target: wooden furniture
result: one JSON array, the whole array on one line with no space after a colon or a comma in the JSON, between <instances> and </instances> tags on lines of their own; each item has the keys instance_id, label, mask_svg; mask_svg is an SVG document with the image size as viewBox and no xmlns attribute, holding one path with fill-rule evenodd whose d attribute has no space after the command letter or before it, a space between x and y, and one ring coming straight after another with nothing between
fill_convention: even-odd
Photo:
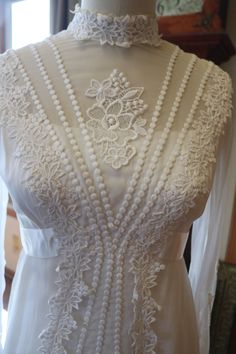
<instances>
[{"instance_id":1,"label":"wooden furniture","mask_svg":"<svg viewBox=\"0 0 236 354\"><path fill-rule=\"evenodd\" d=\"M230 39L225 30L228 0L205 0L203 6L202 11L198 13L184 15L159 17L159 31L163 34L163 38L180 46L184 50L194 53L200 57L211 60L217 64L221 63L228 60L235 53L235 49Z\"/></svg>"}]
</instances>

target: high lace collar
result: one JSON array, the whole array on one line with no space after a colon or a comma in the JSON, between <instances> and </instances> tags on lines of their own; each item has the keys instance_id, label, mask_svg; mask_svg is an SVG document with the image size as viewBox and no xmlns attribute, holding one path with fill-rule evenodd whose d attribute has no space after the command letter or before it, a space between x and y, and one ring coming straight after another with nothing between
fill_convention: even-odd
<instances>
[{"instance_id":1,"label":"high lace collar","mask_svg":"<svg viewBox=\"0 0 236 354\"><path fill-rule=\"evenodd\" d=\"M108 15L90 11L86 9L81 9L80 5L76 5L74 12L74 17L68 27L68 30L76 40L88 40L90 39L100 41L101 45L106 44L115 45L123 47L129 47L135 44L148 44L152 46L159 46L161 42L161 36L158 31L158 25L156 16L140 15L132 15L118 16Z\"/></svg>"}]
</instances>

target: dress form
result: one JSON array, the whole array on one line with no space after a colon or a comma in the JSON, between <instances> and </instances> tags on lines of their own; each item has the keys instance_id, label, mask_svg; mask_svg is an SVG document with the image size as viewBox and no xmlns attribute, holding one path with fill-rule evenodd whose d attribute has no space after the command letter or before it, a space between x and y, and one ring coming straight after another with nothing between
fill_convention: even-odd
<instances>
[{"instance_id":1,"label":"dress form","mask_svg":"<svg viewBox=\"0 0 236 354\"><path fill-rule=\"evenodd\" d=\"M108 14L112 14L116 16L122 16L127 14L134 15L140 14L153 15L155 14L155 8L156 0L144 0L146 1L138 0L86 0L82 0L81 6L83 9L87 9L94 12L98 12Z\"/></svg>"},{"instance_id":2,"label":"dress form","mask_svg":"<svg viewBox=\"0 0 236 354\"><path fill-rule=\"evenodd\" d=\"M213 155L208 159L197 140L203 136L213 152L212 136L214 131L216 140L222 126L221 117L216 117L210 128L201 116L205 108L201 83L211 65L163 40L158 46L133 42L129 48L106 43L100 45L99 40L106 30L98 28L98 39L77 40L75 31L65 31L39 44L18 50L16 54L23 65L16 69L16 80L9 75L10 84L5 86L11 90L17 84L15 95L22 107L21 120L28 119L21 130L15 129L11 134L12 139L27 128L34 133L37 140L36 153L30 161L34 140L30 140L25 150L28 164L28 174L37 177L38 166L43 166L43 180L27 183L24 190L33 185L29 203L22 204L28 198L16 193L12 184L12 195L18 197L19 218L26 231L39 227L48 240L56 234L48 227L55 227L59 235L64 235L63 261L58 269L57 257L51 258L42 248L40 255L48 257L49 271L45 260L40 263L40 257L35 261L33 248L29 266L27 256L22 257L16 284L30 284L31 288L38 289L37 282L41 285L46 274L52 286L54 279L54 269L62 275L59 284L61 292L57 293L58 285L44 288L43 297L32 296L32 289L17 302L17 291L10 305L16 314L9 321L9 333L4 354L35 353L41 342L41 353L84 353L89 354L124 353L199 354L197 328L190 287L182 255L190 224L203 210L212 174ZM130 141L137 152L123 166L112 165L99 150L98 135L94 128L99 122L93 118L94 111L102 113L102 121L108 110L103 95L111 100L129 97L132 107L145 103L148 107L140 113L137 140L133 129ZM145 3L140 1L100 1L99 7L95 1L82 1L83 10L107 13L117 16L141 14L153 14L154 2ZM112 215L112 210L124 229L124 238L132 230L133 222L144 220L128 248L129 254L113 251L112 243L116 238ZM26 309L31 314L36 306L42 313L29 335L26 324L23 320L22 309ZM109 89L114 80L116 82L118 72L120 81L128 79L130 91L122 93L122 98L114 96L115 88ZM160 185L165 187L159 197L154 217L150 221L153 192ZM41 203L36 211L30 204L36 193L43 193ZM89 14L85 11L85 26L93 29L97 14L92 14L92 24L88 20ZM122 116L121 124L128 122L136 109L130 111L128 103L128 114ZM156 247L155 238L158 234L163 236L163 243L157 244L160 250L152 254ZM92 230L91 239L87 221L80 217L87 211ZM41 146L46 153L35 167ZM134 179L124 206L124 200L131 177ZM150 142L147 153L142 153L143 141ZM120 114L116 107L109 118L113 124L115 116ZM112 131L106 123L101 139ZM45 305L54 294L60 294L50 302L50 312ZM22 328L21 337L12 339L11 334L17 333ZM18 178L24 180L23 168L19 168ZM226 88L223 83L218 90L224 96ZM176 145L179 141L183 143L183 149L175 150ZM16 155L21 158L20 150L24 144L20 144ZM29 270L37 268L37 278ZM85 192L92 199L86 204ZM125 226L126 214L132 217ZM43 110L48 115L48 122L42 114ZM141 204L141 212L133 206ZM124 249L128 243L124 241L120 244ZM45 320L49 311L51 322ZM138 197L133 204L133 192ZM65 294L71 294L71 298L64 299ZM31 106L23 100L31 99ZM130 258L135 266L130 269ZM130 133L126 126L122 132ZM65 164L65 169L60 169L61 163ZM73 317L79 327L77 332ZM209 83L205 79L203 89ZM27 106L30 114L24 114ZM52 148L48 141L52 136ZM167 164L173 155L175 160ZM83 188L77 188L81 180ZM156 217L156 229L152 229ZM31 274L30 283L26 271ZM35 302L26 301L33 297ZM24 351L26 342L29 349ZM130 26L129 16L125 16ZM100 228L103 236L100 241ZM137 93L141 96L134 100ZM29 246L31 239L28 231ZM31 81L35 91L29 85ZM10 143L5 146L15 147ZM81 272L85 278L80 279ZM99 225L96 229L97 218Z\"/></svg>"}]
</instances>

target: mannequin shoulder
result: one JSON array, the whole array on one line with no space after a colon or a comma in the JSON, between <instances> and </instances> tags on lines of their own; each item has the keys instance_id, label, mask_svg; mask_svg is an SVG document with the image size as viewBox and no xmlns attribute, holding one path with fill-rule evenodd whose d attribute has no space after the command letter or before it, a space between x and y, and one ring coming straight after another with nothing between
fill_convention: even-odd
<instances>
[{"instance_id":1,"label":"mannequin shoulder","mask_svg":"<svg viewBox=\"0 0 236 354\"><path fill-rule=\"evenodd\" d=\"M197 72L199 78L203 75L210 65L211 67L211 76L210 74L211 79L219 80L225 81L225 84L230 87L232 86L231 78L230 78L229 74L222 69L211 61L201 58L192 53L184 51L185 50L180 49L179 46L165 40L162 40L162 48L163 52L170 53L179 48L179 51L178 61L182 63L183 68L185 68L187 64L192 57L193 56L195 56L196 60L194 71Z\"/></svg>"},{"instance_id":2,"label":"mannequin shoulder","mask_svg":"<svg viewBox=\"0 0 236 354\"><path fill-rule=\"evenodd\" d=\"M210 61L198 58L197 61L196 72L199 77L199 81L197 81L197 88L202 84L201 98L199 104L199 116L197 121L202 128L202 130L208 131L210 136L214 136L214 140L216 145L219 140L223 136L230 125L232 114L232 97L233 91L232 80L229 74L217 65Z\"/></svg>"},{"instance_id":3,"label":"mannequin shoulder","mask_svg":"<svg viewBox=\"0 0 236 354\"><path fill-rule=\"evenodd\" d=\"M36 43L29 44L25 46L15 50L11 49L8 49L5 53L1 54L0 55L0 72L7 69L10 70L16 70L19 65L20 61L24 66L31 66L32 60L33 62L32 53L32 47L36 47L42 52L46 53L51 51L49 46L48 44L48 40L50 40L54 38L57 38L63 40L63 36L62 32L57 35L53 35L44 40L41 41Z\"/></svg>"},{"instance_id":4,"label":"mannequin shoulder","mask_svg":"<svg viewBox=\"0 0 236 354\"><path fill-rule=\"evenodd\" d=\"M16 69L18 65L17 60L15 53L15 51L11 49L8 50L2 54L0 54L0 85L5 75L10 72L15 70Z\"/></svg>"},{"instance_id":5,"label":"mannequin shoulder","mask_svg":"<svg viewBox=\"0 0 236 354\"><path fill-rule=\"evenodd\" d=\"M177 62L177 70L185 71L188 64L193 56L195 59L194 69L192 70L188 85L189 89L193 93L200 89L199 113L199 117L201 116L203 121L207 124L211 123L210 125L212 129L219 133L223 132L225 125L227 125L231 119L232 113L232 97L233 91L232 80L229 74L220 67L211 61L200 58L194 54L180 50ZM165 45L173 51L177 46L168 42Z\"/></svg>"}]
</instances>

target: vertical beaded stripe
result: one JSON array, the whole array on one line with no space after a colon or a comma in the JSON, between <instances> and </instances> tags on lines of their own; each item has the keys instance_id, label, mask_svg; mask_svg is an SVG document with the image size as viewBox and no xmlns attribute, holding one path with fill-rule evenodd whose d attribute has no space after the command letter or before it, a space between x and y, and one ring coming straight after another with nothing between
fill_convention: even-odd
<instances>
[{"instance_id":1,"label":"vertical beaded stripe","mask_svg":"<svg viewBox=\"0 0 236 354\"><path fill-rule=\"evenodd\" d=\"M99 186L100 192L101 197L107 218L108 222L108 226L112 229L114 226L114 218L109 196L107 192L103 177L101 171L99 167L95 150L83 117L81 113L81 110L69 77L65 67L60 53L56 45L51 40L47 39L46 41L52 50L54 54L58 68L65 85L66 91L67 92L76 117L79 123L85 142L87 149L90 154L90 158L94 169L94 175L97 182ZM75 150L77 154L79 159L82 159L82 154L81 156L80 150L73 135L73 129L70 127L65 115L60 104L58 108L60 112L60 118L62 122L62 125L67 125L67 129L66 131L70 142L72 146ZM89 192L92 198L96 196L92 196L96 191L91 179L88 180L91 185ZM86 168L86 174L88 171Z\"/></svg>"},{"instance_id":2,"label":"vertical beaded stripe","mask_svg":"<svg viewBox=\"0 0 236 354\"><path fill-rule=\"evenodd\" d=\"M142 171L144 166L145 158L152 140L153 135L158 122L164 101L172 75L174 69L174 65L177 59L177 57L180 51L179 47L176 47L171 57L168 65L167 70L162 86L161 91L156 104L152 118L150 126L148 130L147 135L144 142L135 167L134 172L130 181L129 186L125 195L124 199L118 212L116 216L115 223L116 226L119 226L121 221L126 213L133 195Z\"/></svg>"},{"instance_id":3,"label":"vertical beaded stripe","mask_svg":"<svg viewBox=\"0 0 236 354\"><path fill-rule=\"evenodd\" d=\"M144 177L139 190L135 198L132 206L130 207L128 213L125 208L124 212L126 213L121 224L120 223L121 234L123 233L134 215L137 215L138 207L142 200L145 196L152 177L153 177L155 170L165 146L167 140L179 108L181 100L186 88L196 61L197 56L193 55L189 63L175 99L169 116L158 145L152 157L150 164L147 169L145 177ZM143 216L141 212L140 217ZM146 210L144 207L143 212Z\"/></svg>"},{"instance_id":4,"label":"vertical beaded stripe","mask_svg":"<svg viewBox=\"0 0 236 354\"><path fill-rule=\"evenodd\" d=\"M196 96L193 104L182 129L179 134L175 147L172 154L168 160L167 164L164 168L156 187L154 191L142 212L136 220L132 226L132 232L138 228L142 223L145 217L149 214L157 199L157 197L164 186L173 167L181 149L188 130L190 128L193 118L198 106L203 93L203 91L210 73L213 64L209 62L208 68L202 79Z\"/></svg>"},{"instance_id":5,"label":"vertical beaded stripe","mask_svg":"<svg viewBox=\"0 0 236 354\"><path fill-rule=\"evenodd\" d=\"M92 193L91 197L95 209L98 213L97 218L101 228L105 243L105 248L108 254L107 261L107 271L104 289L104 297L101 309L101 318L99 324L97 346L97 353L101 353L104 338L105 322L108 309L110 290L111 292L111 287L113 268L114 263L112 251L112 247L108 230L104 217L102 213L102 209L99 205L99 201L95 193L95 189L91 190L92 181L87 177L84 182L87 183L89 193ZM72 140L73 147L77 146L76 154L79 158L77 162L81 162L82 156L74 137L72 135L72 130L69 126L55 90L37 50L34 46L31 46L32 52L35 58L36 62L51 96L54 104L59 116L69 136L67 137ZM56 52L59 69L64 76L64 82L71 87L70 95L70 99L75 99L70 81L67 75L61 60L59 60L58 52ZM78 344L77 353L80 353L83 347L83 343L85 339L86 331L87 326L82 329L81 337ZM86 324L87 324L91 315L92 306L93 302L90 297L88 309L86 311ZM78 110L79 108L74 101L73 106L78 117ZM82 172L86 171L88 173L85 163L83 162ZM103 194L101 190L102 197L106 198L105 202L107 203L107 194ZM85 140L89 140L85 136ZM92 294L92 298L94 301L94 297ZM97 163L96 164L96 168L98 168ZM85 131L84 127L81 128ZM109 212L108 208L106 211Z\"/></svg>"},{"instance_id":6,"label":"vertical beaded stripe","mask_svg":"<svg viewBox=\"0 0 236 354\"><path fill-rule=\"evenodd\" d=\"M71 168L68 169L68 166L71 166L70 162L66 155L64 148L61 146L60 141L53 127L48 119L30 80L20 60L16 55L14 51L13 54L18 62L18 67L26 86L28 89L32 100L37 110L43 118L43 123L51 139L61 152L62 159L61 160L64 165L64 170L71 172ZM75 184L75 192L80 195L81 202L87 214L91 227L91 233L95 240L97 255L95 263L95 270L92 285L96 290L98 282L98 277L101 268L103 256L103 249L99 231L95 223L91 209L79 181L76 176L70 174L74 186ZM46 329L40 335L43 345L38 349L43 353L48 353L48 352L57 354L54 349L64 336L64 328L62 324L60 325L61 333L59 329L57 333L55 333L55 338L53 335L55 329L55 312L49 312L49 329L51 326L51 331ZM61 242L61 248L59 251L65 252L71 241L68 237L66 227L65 230L58 230L60 234L64 232L64 240L59 239ZM58 313L58 318L56 322L60 323L60 313ZM49 302L53 304L54 297L52 297ZM60 264L57 270L60 274ZM83 338L83 328L81 331L81 335ZM94 230L94 235L92 232L92 227ZM57 228L55 224L55 229L57 232ZM71 280L75 282L76 278ZM62 322L65 327L66 323ZM59 284L61 280L60 278L58 284ZM86 315L84 320L86 321Z\"/></svg>"},{"instance_id":7,"label":"vertical beaded stripe","mask_svg":"<svg viewBox=\"0 0 236 354\"><path fill-rule=\"evenodd\" d=\"M136 231L137 231L144 221L145 217L148 215L150 216L157 200L158 196L161 192L164 187L167 180L170 172L173 167L177 157L180 152L185 138L188 130L191 126L195 114L197 109L212 68L213 63L209 63L206 71L202 79L192 106L177 140L176 146L173 150L172 154L169 158L167 162L166 166L161 176L157 186L146 206L145 209L140 217L135 219L134 223L122 241L119 249L118 250L118 258L123 259L128 246L132 237L132 244L135 244ZM119 280L122 279L122 269L119 270L121 271L117 273L116 284L116 292L118 295L116 299L117 318L115 323L120 323L120 303L119 298L121 297L122 289L122 282ZM117 338L117 344L119 341L118 336L120 335L119 326L115 330L115 338ZM137 345L136 341L134 341L135 353L141 354L140 349ZM140 274L134 272L134 275L138 281ZM156 230L157 237L164 237L164 235L158 234L158 230ZM141 255L137 254L133 256L138 258ZM134 318L133 329L136 325ZM134 299L134 312L136 308ZM115 353L118 354L119 352L119 347L117 347L118 351ZM162 269L164 269L164 265L161 265ZM156 348L150 348L154 351ZM146 343L147 345L151 343ZM120 262L121 269L122 267Z\"/></svg>"},{"instance_id":8,"label":"vertical beaded stripe","mask_svg":"<svg viewBox=\"0 0 236 354\"><path fill-rule=\"evenodd\" d=\"M94 172L98 182L101 182L98 184L100 191L100 193L105 211L108 221L108 225L107 225L101 212L98 216L98 221L104 220L103 225L101 225L102 231L102 235L105 241L105 249L108 255L106 261L107 264L106 275L104 283L103 299L101 307L101 313L98 327L98 331L96 349L96 354L101 354L104 341L104 335L107 313L108 313L109 299L110 293L111 291L112 277L114 269L114 252L115 248L112 244L111 238L109 232L109 226L112 230L114 227L114 220L111 206L108 194L106 190L104 180L100 169L97 162L97 158L89 135L81 113L79 105L76 99L74 90L64 65L59 51L56 45L51 41L49 40L47 41L53 52L55 56L56 61L62 77L66 85L70 85L70 93L69 97L71 101L74 111L80 125L81 130L84 137L90 153L90 157L92 161L96 163Z\"/></svg>"},{"instance_id":9,"label":"vertical beaded stripe","mask_svg":"<svg viewBox=\"0 0 236 354\"><path fill-rule=\"evenodd\" d=\"M147 173L147 175L144 179L137 197L135 199L136 206L134 203L135 208L131 208L125 220L121 225L121 230L120 234L124 234L125 228L128 224L127 220L135 215L138 207L137 205L141 200L144 195L157 164L162 152L169 133L177 113L181 98L184 92L188 81L197 58L193 56L188 66L187 70L180 87L175 100L168 120L160 140L161 142L158 147L152 159L150 168ZM115 318L115 332L114 336L115 346L115 352L116 354L120 352L120 334L121 312L121 304L120 300L122 296L122 281L123 265L124 255L121 250L118 256L119 261L120 261L117 267L118 270L116 278L116 295ZM166 91L168 86L165 84L164 89L165 91L160 95L160 99L164 99ZM162 105L158 103L155 112L160 112ZM174 60L170 60L170 64L173 71ZM153 119L156 124L157 118L156 114L154 115ZM144 160L146 155L141 155ZM147 139L147 146L149 141L151 140ZM168 74L172 71L167 70ZM144 207L144 211L147 211L147 206L146 209ZM169 75L167 75L167 80L169 79ZM151 129L155 129L152 126Z\"/></svg>"}]
</instances>

